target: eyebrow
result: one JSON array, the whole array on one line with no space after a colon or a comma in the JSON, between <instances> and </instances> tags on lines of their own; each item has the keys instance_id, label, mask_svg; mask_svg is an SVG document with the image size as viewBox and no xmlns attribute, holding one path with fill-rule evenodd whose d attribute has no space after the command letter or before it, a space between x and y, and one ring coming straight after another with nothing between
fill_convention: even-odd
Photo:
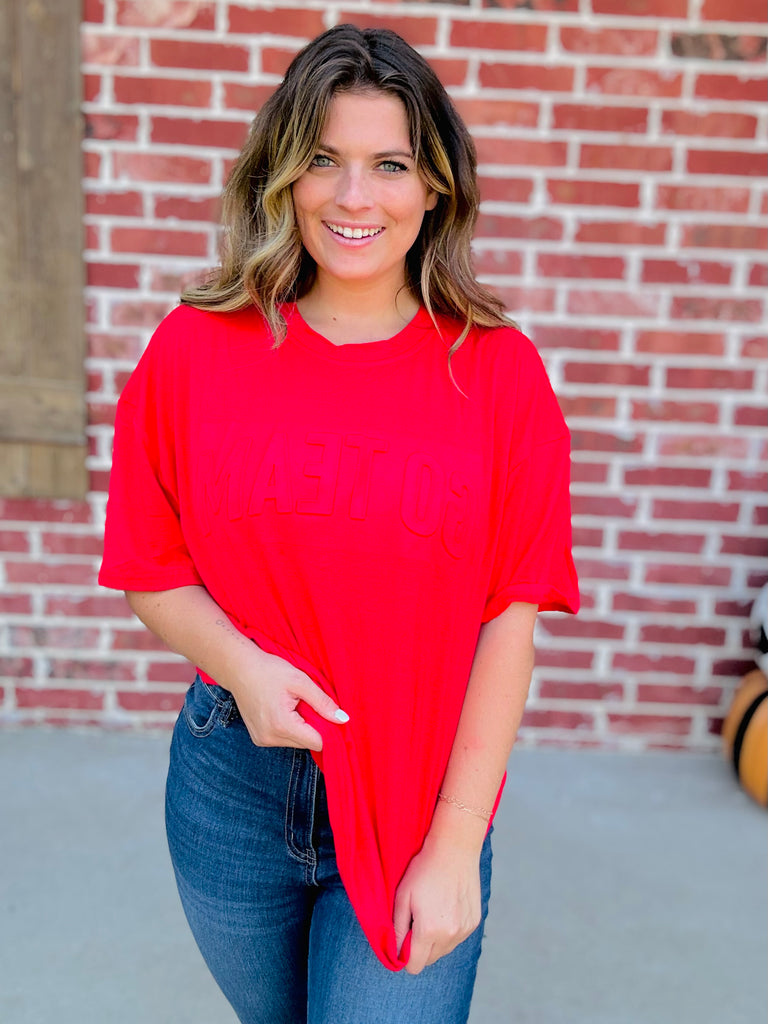
<instances>
[{"instance_id":1,"label":"eyebrow","mask_svg":"<svg viewBox=\"0 0 768 1024\"><path fill-rule=\"evenodd\" d=\"M389 150L372 154L373 159L382 159L394 157L404 157L410 160L414 159L412 152L399 150ZM320 142L318 148L332 155L337 156L341 155L339 150L330 145Z\"/></svg>"}]
</instances>

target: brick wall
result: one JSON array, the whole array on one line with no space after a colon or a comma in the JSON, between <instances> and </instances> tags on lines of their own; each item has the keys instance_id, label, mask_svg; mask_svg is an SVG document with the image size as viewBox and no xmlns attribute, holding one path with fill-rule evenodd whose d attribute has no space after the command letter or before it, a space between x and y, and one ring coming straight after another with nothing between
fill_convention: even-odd
<instances>
[{"instance_id":1,"label":"brick wall","mask_svg":"<svg viewBox=\"0 0 768 1024\"><path fill-rule=\"evenodd\" d=\"M339 20L393 26L431 59L477 138L484 200L476 247L477 266L542 351L573 433L575 541L585 601L580 617L543 616L538 631L539 661L524 729L527 741L711 749L734 686L754 657L745 632L751 600L768 575L766 516L766 162L766 26L763 0L473 0L464 3L350 2L273 3L164 0L85 0L83 32L85 240L88 280L90 494L87 502L0 500L0 721L155 728L170 724L191 673L131 618L121 595L95 587L116 398L155 324L175 302L180 285L215 260L217 196L252 115L302 42Z\"/></svg>"}]
</instances>

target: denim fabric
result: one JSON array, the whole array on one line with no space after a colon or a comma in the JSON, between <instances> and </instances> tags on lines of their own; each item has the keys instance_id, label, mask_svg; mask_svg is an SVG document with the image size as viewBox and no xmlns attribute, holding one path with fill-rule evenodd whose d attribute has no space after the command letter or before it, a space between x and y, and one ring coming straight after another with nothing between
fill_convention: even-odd
<instances>
[{"instance_id":1,"label":"denim fabric","mask_svg":"<svg viewBox=\"0 0 768 1024\"><path fill-rule=\"evenodd\" d=\"M213 975L243 1024L464 1024L468 1016L490 892L491 855L490 836L486 839L481 858L483 924L455 950L415 976L386 969L373 953L359 925L337 871L323 778L308 751L254 746L228 692L208 685L198 677L188 692L173 735L166 795L166 824L171 857L184 910L199 947Z\"/></svg>"}]
</instances>

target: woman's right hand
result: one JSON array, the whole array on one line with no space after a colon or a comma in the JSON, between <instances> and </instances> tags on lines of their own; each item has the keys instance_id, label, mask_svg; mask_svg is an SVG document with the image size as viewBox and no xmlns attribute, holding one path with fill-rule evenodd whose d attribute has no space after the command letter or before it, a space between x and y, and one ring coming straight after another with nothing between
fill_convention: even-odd
<instances>
[{"instance_id":1,"label":"woman's right hand","mask_svg":"<svg viewBox=\"0 0 768 1024\"><path fill-rule=\"evenodd\" d=\"M141 621L173 650L182 655L232 693L251 737L255 745L296 747L318 751L322 750L322 738L317 730L306 722L297 708L302 700L322 717L341 727L349 718L328 695L307 675L284 659L264 651L236 629L201 585L190 585L164 591L149 592L127 591L128 604Z\"/></svg>"},{"instance_id":2,"label":"woman's right hand","mask_svg":"<svg viewBox=\"0 0 768 1024\"><path fill-rule=\"evenodd\" d=\"M231 688L239 712L254 743L259 746L297 747L317 751L322 750L322 737L316 729L305 721L297 707L302 700L322 717L338 726L348 721L348 715L307 675L282 658L259 651L259 667L250 678L241 678Z\"/></svg>"}]
</instances>

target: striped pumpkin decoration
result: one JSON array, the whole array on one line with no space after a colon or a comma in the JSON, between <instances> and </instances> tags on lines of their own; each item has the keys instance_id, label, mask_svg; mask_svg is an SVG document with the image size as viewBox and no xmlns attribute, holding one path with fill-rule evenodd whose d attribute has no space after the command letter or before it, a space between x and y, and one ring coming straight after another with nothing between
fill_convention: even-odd
<instances>
[{"instance_id":1,"label":"striped pumpkin decoration","mask_svg":"<svg viewBox=\"0 0 768 1024\"><path fill-rule=\"evenodd\" d=\"M745 676L737 690L723 724L722 735L723 753L732 763L737 776L744 790L761 805L768 806L768 679L760 669L755 669Z\"/></svg>"}]
</instances>

